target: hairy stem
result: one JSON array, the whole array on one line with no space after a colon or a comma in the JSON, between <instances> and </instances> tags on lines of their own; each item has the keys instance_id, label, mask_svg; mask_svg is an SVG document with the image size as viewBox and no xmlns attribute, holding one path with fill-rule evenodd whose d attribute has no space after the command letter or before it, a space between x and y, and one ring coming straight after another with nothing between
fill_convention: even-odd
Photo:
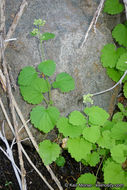
<instances>
[{"instance_id":1,"label":"hairy stem","mask_svg":"<svg viewBox=\"0 0 127 190\"><path fill-rule=\"evenodd\" d=\"M48 100L43 96L43 98L47 105L48 107L49 103Z\"/></svg>"},{"instance_id":2,"label":"hairy stem","mask_svg":"<svg viewBox=\"0 0 127 190\"><path fill-rule=\"evenodd\" d=\"M52 86L48 85L49 95L49 103L50 105L52 100L51 95L51 87ZM47 78L46 76L46 80L49 85L49 83L48 76Z\"/></svg>"},{"instance_id":3,"label":"hairy stem","mask_svg":"<svg viewBox=\"0 0 127 190\"><path fill-rule=\"evenodd\" d=\"M92 94L94 96L98 95L103 94L112 90L117 86L122 83L122 81L125 77L127 74L127 70L126 70L120 80L112 87L103 91Z\"/></svg>"},{"instance_id":4,"label":"hairy stem","mask_svg":"<svg viewBox=\"0 0 127 190\"><path fill-rule=\"evenodd\" d=\"M42 61L46 60L45 59L44 50L42 40L40 40L41 55Z\"/></svg>"}]
</instances>

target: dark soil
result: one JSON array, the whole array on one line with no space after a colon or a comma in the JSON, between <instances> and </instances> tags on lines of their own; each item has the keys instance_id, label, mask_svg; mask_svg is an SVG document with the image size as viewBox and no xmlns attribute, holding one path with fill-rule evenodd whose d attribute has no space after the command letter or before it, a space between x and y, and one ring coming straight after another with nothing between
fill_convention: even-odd
<instances>
[{"instance_id":1,"label":"dark soil","mask_svg":"<svg viewBox=\"0 0 127 190\"><path fill-rule=\"evenodd\" d=\"M71 158L67 151L64 151L62 155L63 155L66 161L66 164L62 167L58 167L55 163L51 164L51 167L55 174L58 178L59 179L64 190L68 189L69 190L76 189L71 185L76 184L77 179L80 175L88 172L96 174L96 173L98 166L95 168L90 167L82 165L83 164L79 165L75 160ZM4 154L0 150L0 189L5 190L19 190L19 187L12 167L10 162ZM24 162L26 171L26 175L27 185L28 190L47 190L48 188L35 171L28 162L24 156ZM55 190L59 189L58 188L51 178L50 174L47 171L40 158L34 149L31 148L27 146L24 146L25 149L32 161L49 183L54 189ZM13 149L14 156L16 164L19 165L18 157L17 153L17 149L16 145ZM4 147L4 146L2 142L0 142L0 146ZM11 183L9 184L7 186L7 183ZM65 186L68 184L68 187ZM99 178L101 177L100 175Z\"/></svg>"}]
</instances>

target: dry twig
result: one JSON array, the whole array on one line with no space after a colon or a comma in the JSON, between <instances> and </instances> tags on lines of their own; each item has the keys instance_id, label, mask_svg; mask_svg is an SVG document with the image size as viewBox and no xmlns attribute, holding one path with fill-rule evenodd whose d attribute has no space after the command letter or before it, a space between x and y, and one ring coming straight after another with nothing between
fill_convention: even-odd
<instances>
[{"instance_id":1,"label":"dry twig","mask_svg":"<svg viewBox=\"0 0 127 190\"><path fill-rule=\"evenodd\" d=\"M6 28L5 30L5 0L2 0L1 5L1 33L2 31L1 38L1 60L4 71L4 74L6 78L7 90L9 97L10 103L10 107L12 115L13 122L15 131L16 138L18 150L20 164L21 170L21 179L22 183L21 186L22 190L26 190L26 186L25 171L22 155L21 147L20 138L18 134L18 126L15 113L15 109L12 101L12 95L10 82L8 73L6 64L4 55L4 51L5 47L4 49L5 42L4 41Z\"/></svg>"},{"instance_id":2,"label":"dry twig","mask_svg":"<svg viewBox=\"0 0 127 190\"><path fill-rule=\"evenodd\" d=\"M28 4L26 0L23 0L21 4L18 12L15 17L11 26L10 27L8 32L6 36L6 40L5 38L6 41L11 38L13 34L20 19L23 13L25 8ZM5 45L5 50L8 44L8 41Z\"/></svg>"},{"instance_id":3,"label":"dry twig","mask_svg":"<svg viewBox=\"0 0 127 190\"><path fill-rule=\"evenodd\" d=\"M6 92L6 81L5 77L2 72L0 68L0 81L5 92Z\"/></svg>"},{"instance_id":4,"label":"dry twig","mask_svg":"<svg viewBox=\"0 0 127 190\"><path fill-rule=\"evenodd\" d=\"M89 33L92 28L93 27L94 27L94 31L96 34L96 24L100 14L103 7L104 1L106 0L101 0L99 6L98 6L96 11L90 24L88 29L86 33L83 41L81 45L81 49L83 47L88 37Z\"/></svg>"}]
</instances>

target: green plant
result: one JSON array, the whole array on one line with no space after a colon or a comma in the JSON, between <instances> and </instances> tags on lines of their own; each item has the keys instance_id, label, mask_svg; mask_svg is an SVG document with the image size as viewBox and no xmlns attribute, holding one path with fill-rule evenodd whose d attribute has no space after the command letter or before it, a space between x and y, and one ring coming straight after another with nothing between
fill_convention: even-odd
<instances>
[{"instance_id":1,"label":"green plant","mask_svg":"<svg viewBox=\"0 0 127 190\"><path fill-rule=\"evenodd\" d=\"M120 13L124 10L124 5L123 4L118 1L120 0L106 0L105 3L104 8L104 12L105 12L112 15Z\"/></svg>"},{"instance_id":2,"label":"green plant","mask_svg":"<svg viewBox=\"0 0 127 190\"><path fill-rule=\"evenodd\" d=\"M99 168L100 170L100 165L103 165L104 181L105 184L112 184L113 188L117 187L117 189L119 189L116 184L122 184L120 187L124 186L124 189L127 189L127 172L126 170L127 166L125 163L126 163L127 157L127 123L123 120L127 119L127 108L124 108L122 104L119 103L118 106L120 110L120 111L113 115L112 121L107 120L108 118L108 113L107 113L99 107L93 106L90 108L85 108L84 112L86 113L89 118L87 124L84 128L82 133L83 137L68 140L67 147L68 145L68 150L72 156L73 157L78 161L80 161L84 164L86 165L95 166L99 163L100 163L95 177L93 174L89 175L84 174L78 179L77 183L89 184L95 184L97 185L93 187L90 188L92 189L96 189L101 186L99 182L97 184L97 177ZM85 151L80 153L78 147L80 146ZM124 163L126 165L125 169L123 167ZM96 148L93 149L93 145L95 146L96 144ZM79 155L74 154L74 149L77 154ZM92 181L93 178L95 178L94 183ZM81 188L82 187L77 187L76 190ZM90 144L85 145L86 142ZM86 181L90 181L89 183ZM83 189L87 189L86 187Z\"/></svg>"},{"instance_id":3,"label":"green plant","mask_svg":"<svg viewBox=\"0 0 127 190\"><path fill-rule=\"evenodd\" d=\"M44 41L46 41L54 38L55 36L54 34L46 32L45 33L41 33L41 27L45 26L45 21L38 19L39 20L34 20L34 23L35 27L31 33L31 35L37 37L40 43L41 54L42 56L42 61L38 66L38 72L34 67L30 66L24 67L20 73L18 78L18 82L20 89L21 94L26 102L33 104L39 104L45 101L46 105L46 106L41 105L37 105L37 106L33 108L30 114L31 123L38 129L43 132L46 133L50 132L55 126L58 120L59 120L60 114L59 109L52 105L54 104L51 96L51 92L52 88L57 88L62 92L68 92L72 90L74 90L75 86L74 79L68 74L64 72L59 74L56 76L56 80L54 82L50 82L50 78L49 77L53 75L55 71L56 67L55 61L51 60L45 60L44 55ZM45 140L39 144L39 153L45 165L49 165L59 157L61 150L58 144L52 142L48 140Z\"/></svg>"},{"instance_id":4,"label":"green plant","mask_svg":"<svg viewBox=\"0 0 127 190\"><path fill-rule=\"evenodd\" d=\"M90 188L93 189L97 189L98 187L102 187L114 189L120 189L127 190L127 130L127 125L126 121L127 117L127 109L123 105L119 103L118 107L120 111L114 114L112 121L107 120L106 122L98 124L98 118L99 114L103 122L103 117L98 110L92 112L85 112L89 117L90 122L88 120L89 127L84 129L83 133L83 137L88 141L96 145L96 149L91 150L91 155L87 154L87 156L81 162L86 165L94 166L100 162L96 175L88 174L81 175L77 181L78 186L75 190L84 189L88 189L87 186L83 188L79 186L79 183L86 184L86 183L93 184ZM119 24L113 29L112 34L113 37L119 46L118 48L113 44L107 44L103 47L101 57L101 61L103 65L106 69L108 76L114 81L118 83L110 88L101 92L98 92L94 94L83 95L83 101L84 103L88 102L93 103L92 97L106 92L111 90L119 84L124 83L123 89L125 97L127 97L127 78L126 73L127 75L127 25L125 21L125 24ZM117 14L123 11L124 7L118 0L106 0L104 8L104 12L111 14ZM104 184L100 184L97 180L98 172L102 164L102 169L104 177ZM93 110L96 109L92 107L89 109ZM72 152L74 157L73 150ZM94 123L90 124L92 122Z\"/></svg>"},{"instance_id":5,"label":"green plant","mask_svg":"<svg viewBox=\"0 0 127 190\"><path fill-rule=\"evenodd\" d=\"M56 166L63 167L65 163L65 158L63 156L59 156L56 160L55 163L58 165Z\"/></svg>"},{"instance_id":6,"label":"green plant","mask_svg":"<svg viewBox=\"0 0 127 190\"><path fill-rule=\"evenodd\" d=\"M126 22L123 24L119 24L113 29L112 34L113 37L118 44L119 45L118 49L114 44L106 44L103 48L101 52L102 52L101 57L101 61L103 65L106 69L106 71L108 75L113 81L118 82L123 75L126 70L127 72L127 27ZM127 76L125 76L122 82L124 83L124 88L123 86L124 92L124 94L127 99ZM119 3L115 0L114 0L114 3ZM104 9L105 10L107 10L106 5ZM109 2L107 0L105 4ZM115 9L116 11L115 6L112 8ZM122 4L118 4L121 6L122 7ZM120 13L121 11L124 9L121 9ZM109 13L108 10L107 13Z\"/></svg>"},{"instance_id":7,"label":"green plant","mask_svg":"<svg viewBox=\"0 0 127 190\"><path fill-rule=\"evenodd\" d=\"M9 186L13 184L12 183L11 181L6 181L5 185L6 189L10 189Z\"/></svg>"},{"instance_id":8,"label":"green plant","mask_svg":"<svg viewBox=\"0 0 127 190\"><path fill-rule=\"evenodd\" d=\"M31 122L36 128L45 133L48 133L56 126L61 137L67 139L67 144L65 148L76 161L89 166L98 168L95 175L90 173L81 175L77 181L77 186L76 190L82 189L100 189L101 184L98 180L98 172L102 169L104 176L104 183L108 184L112 184L113 189L115 189L118 183L125 185L123 190L127 190L127 174L126 167L121 167L126 165L127 151L127 123L123 120L127 119L127 108L124 108L122 104L118 104L120 111L113 116L112 121L109 121L109 114L104 110L98 106L86 107L83 112L77 111L78 110L73 111L66 117L60 117L60 111L53 104L51 93L52 88L58 88L62 92L68 92L74 89L74 80L68 73L61 73L56 76L55 82L51 83L50 79L49 77L54 74L56 66L53 60L44 60L43 41L54 38L54 34L50 33L45 33L41 34L41 28L46 23L40 19L34 21L35 27L31 34L39 38L42 55L42 62L38 66L39 73L32 67L24 67L18 78L18 83L20 87L20 91L25 101L32 104L39 104L45 101L46 105L38 105L32 109L30 116ZM45 165L50 165L54 160L58 166L64 166L65 161L61 155L61 149L59 145L49 140L45 140L39 144L39 153ZM116 53L114 45L107 45L102 51L103 56L101 56L104 67L107 63L110 70L115 68L117 59L127 51L123 48L119 48ZM93 95L89 94L84 99L92 102L91 98ZM108 52L111 59L111 64L108 64L108 59L105 52ZM87 184L91 186L82 187L81 184Z\"/></svg>"},{"instance_id":9,"label":"green plant","mask_svg":"<svg viewBox=\"0 0 127 190\"><path fill-rule=\"evenodd\" d=\"M78 179L77 184L79 183L88 184L92 184L91 189L99 189L99 185L96 185L98 173L100 168L101 164L103 165L104 179L104 183L107 184L111 183L115 185L116 184L122 184L127 188L127 172L122 168L122 164L126 162L127 154L127 123L123 121L127 115L127 108L124 108L122 104L119 103L118 106L120 108L120 112L117 112L113 117L112 121L108 121L109 115L106 111L101 108L97 106L93 106L89 108L88 107L84 109L84 114L78 111L71 112L67 118L61 117L57 122L56 126L61 134L62 133L64 137L68 137L67 144L66 148L71 155L77 162L81 162L86 165L90 165L92 167L99 165L96 175L90 174L88 175L84 174ZM79 186L75 190L82 188L83 187ZM120 174L117 175L116 171ZM83 188L86 189L86 187Z\"/></svg>"}]
</instances>

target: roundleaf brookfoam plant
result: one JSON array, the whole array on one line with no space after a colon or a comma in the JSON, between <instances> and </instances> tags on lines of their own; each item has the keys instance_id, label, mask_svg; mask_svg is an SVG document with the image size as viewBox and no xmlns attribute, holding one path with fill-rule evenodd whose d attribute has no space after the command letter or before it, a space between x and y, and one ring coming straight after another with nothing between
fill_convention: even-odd
<instances>
[{"instance_id":1,"label":"roundleaf brookfoam plant","mask_svg":"<svg viewBox=\"0 0 127 190\"><path fill-rule=\"evenodd\" d=\"M31 122L34 126L34 127L43 132L46 133L50 132L56 125L57 122L60 116L60 113L58 109L52 104L54 104L52 100L51 93L51 89L53 88L57 88L63 93L68 92L75 89L75 84L74 80L69 74L65 72L61 73L56 76L56 80L52 83L49 82L49 77L53 75L55 71L56 67L55 61L51 60L45 60L44 51L44 42L53 39L55 36L55 34L47 32L43 33L41 33L41 28L45 25L45 21L40 19L35 19L33 23L35 27L31 33L31 35L39 39L40 44L41 58L42 59L40 64L38 65L37 69L31 66L27 66L22 69L18 77L18 82L20 89L21 94L24 100L29 103L32 104L41 104L44 100L46 104L46 108L42 105L38 105L31 110L30 117ZM45 165L49 165L50 164L57 159L58 163L58 159L61 152L60 147L59 145L48 140L45 140L39 144L39 152L42 159Z\"/></svg>"},{"instance_id":2,"label":"roundleaf brookfoam plant","mask_svg":"<svg viewBox=\"0 0 127 190\"><path fill-rule=\"evenodd\" d=\"M35 28L33 30L31 34L39 39L40 43L40 47L42 54L42 62L38 66L38 72L34 67L28 66L22 69L18 78L18 83L20 87L20 91L25 101L31 104L41 104L34 107L30 113L30 119L35 128L47 134L56 126L59 133L58 137L58 141L61 145L63 139L65 140L64 145L60 147L59 143L52 142L47 139L39 143L39 153L45 165L48 165L55 161L57 165L63 167L65 163L65 159L61 154L62 150L61 147L65 148L71 156L76 161L87 166L95 167L96 174L87 173L83 174L77 179L76 190L84 189L99 190L101 183L112 184L123 184L124 188L121 190L127 190L127 172L126 170L127 166L126 162L127 158L127 123L123 120L127 119L127 108L124 108L122 104L118 104L119 109L120 111L113 116L112 121L109 121L109 114L104 110L98 106L86 107L82 112L75 110L70 113L67 117L60 116L60 113L57 107L53 103L51 95L51 90L54 88L58 88L63 93L74 90L75 86L74 79L68 74L64 72L57 75L55 81L52 83L49 82L49 77L53 75L55 71L56 65L53 60L44 60L44 42L55 37L55 35L47 32L42 34L41 35L40 28L44 26L45 22L40 19L34 21ZM84 99L84 101L89 101L93 104L92 97L96 94L88 94ZM103 174L104 180L100 182L98 178L98 174L100 170ZM87 183L89 187L80 186ZM42 105L45 100L46 106ZM123 77L120 82L123 80L124 76Z\"/></svg>"},{"instance_id":3,"label":"roundleaf brookfoam plant","mask_svg":"<svg viewBox=\"0 0 127 190\"><path fill-rule=\"evenodd\" d=\"M98 189L102 187L106 189L119 190L127 190L127 129L127 124L125 121L127 118L127 109L123 105L119 103L118 107L120 111L114 114L112 121L107 121L101 124L100 118L104 118L99 110L94 111L95 107L87 108L86 109L85 113L88 114L90 122L89 125L92 121L93 124L83 130L83 137L88 141L98 146L92 150L91 155L84 156L84 158L80 161L85 165L95 166L99 161L101 157L101 161L96 174L96 178L93 174L83 174L78 178L77 182L77 186L76 190L84 189L88 189L88 187L80 186L80 184L90 184L89 188L93 190ZM119 46L118 48L113 44L106 44L103 48L101 52L101 60L103 67L105 67L108 75L116 84L112 87L106 90L92 94L88 94L83 96L83 103L91 102L89 103L93 104L92 97L102 94L114 89L118 85L123 83L124 85L123 87L124 95L127 99L127 21L123 24L119 24L113 29L112 34L113 37ZM104 6L104 12L112 15L120 13L124 10L124 5L118 0L106 0ZM102 185L97 179L98 173L101 167L102 165L102 169L104 180ZM100 112L100 117L98 116ZM91 109L91 111L88 110Z\"/></svg>"}]
</instances>

